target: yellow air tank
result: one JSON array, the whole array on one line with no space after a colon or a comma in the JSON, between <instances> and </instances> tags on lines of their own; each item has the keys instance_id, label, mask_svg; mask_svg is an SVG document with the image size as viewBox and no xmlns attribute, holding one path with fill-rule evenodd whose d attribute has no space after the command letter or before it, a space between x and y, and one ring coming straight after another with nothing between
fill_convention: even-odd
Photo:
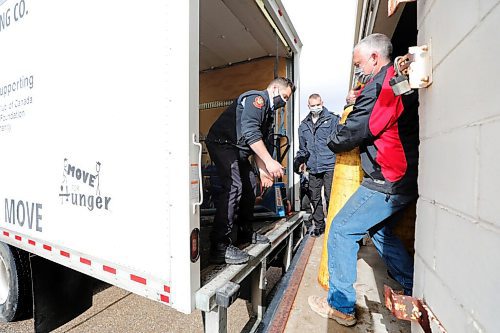
<instances>
[{"instance_id":1,"label":"yellow air tank","mask_svg":"<svg viewBox=\"0 0 500 333\"><path fill-rule=\"evenodd\" d=\"M324 242L318 276L318 281L323 288L328 289L329 274L328 269L328 253L327 244L330 225L334 217L358 188L361 183L363 175L359 153L359 147L347 152L336 154L336 161L334 171L333 183L331 188L331 192L326 223L326 228L324 236ZM345 108L340 123L344 124L348 114L352 111L353 107L352 105Z\"/></svg>"}]
</instances>

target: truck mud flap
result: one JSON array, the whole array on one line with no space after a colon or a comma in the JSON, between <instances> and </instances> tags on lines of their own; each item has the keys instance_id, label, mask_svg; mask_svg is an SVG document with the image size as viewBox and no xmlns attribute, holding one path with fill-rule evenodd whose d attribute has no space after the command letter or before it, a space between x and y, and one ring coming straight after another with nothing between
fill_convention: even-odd
<instances>
[{"instance_id":1,"label":"truck mud flap","mask_svg":"<svg viewBox=\"0 0 500 333\"><path fill-rule=\"evenodd\" d=\"M31 264L33 287L34 321L34 332L41 333L49 332L63 325L81 314L92 306L93 288L94 279L81 273L38 256L31 256L30 260Z\"/></svg>"}]
</instances>

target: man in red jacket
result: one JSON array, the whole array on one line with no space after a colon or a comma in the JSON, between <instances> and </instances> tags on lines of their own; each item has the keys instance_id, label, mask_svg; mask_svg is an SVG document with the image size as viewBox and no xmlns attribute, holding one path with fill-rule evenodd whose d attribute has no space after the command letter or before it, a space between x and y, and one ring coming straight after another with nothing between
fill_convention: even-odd
<instances>
[{"instance_id":1,"label":"man in red jacket","mask_svg":"<svg viewBox=\"0 0 500 333\"><path fill-rule=\"evenodd\" d=\"M336 132L332 134L328 143L329 148L336 153L345 152L359 146L364 177L361 185L335 217L332 222L329 233L328 244L329 291L327 299L314 296L309 296L309 303L312 309L324 317L330 318L345 326L356 325L355 308L356 295L353 285L356 280L357 253L359 249L358 241L368 232L392 275L403 287L405 294L411 294L413 285L413 261L400 241L391 231L394 224L398 222L402 210L418 196L417 184L419 132L418 125L418 96L415 90L410 95L395 96L389 82L395 73L390 57L392 50L392 45L388 37L382 34L372 34L359 42L354 49L353 58L356 79L365 86L355 101L353 111L348 115L345 125L339 125Z\"/></svg>"}]
</instances>

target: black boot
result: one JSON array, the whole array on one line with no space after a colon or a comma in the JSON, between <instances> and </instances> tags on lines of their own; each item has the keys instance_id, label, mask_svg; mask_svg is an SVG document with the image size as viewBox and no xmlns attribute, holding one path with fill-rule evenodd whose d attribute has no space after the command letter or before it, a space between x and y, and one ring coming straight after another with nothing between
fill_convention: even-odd
<instances>
[{"instance_id":1,"label":"black boot","mask_svg":"<svg viewBox=\"0 0 500 333\"><path fill-rule=\"evenodd\" d=\"M249 255L245 252L234 246L230 244L218 243L214 245L216 246L212 246L210 253L210 259L209 257L211 263L220 264L246 264L249 260Z\"/></svg>"},{"instance_id":2,"label":"black boot","mask_svg":"<svg viewBox=\"0 0 500 333\"><path fill-rule=\"evenodd\" d=\"M325 231L325 225L324 223L320 224L316 224L315 222L315 226L313 226L310 230L310 235L313 237L318 237L322 235Z\"/></svg>"},{"instance_id":3,"label":"black boot","mask_svg":"<svg viewBox=\"0 0 500 333\"><path fill-rule=\"evenodd\" d=\"M251 228L245 227L240 227L238 230L238 243L241 244L251 243L254 244L269 244L270 242L269 238L266 236L253 231Z\"/></svg>"}]
</instances>

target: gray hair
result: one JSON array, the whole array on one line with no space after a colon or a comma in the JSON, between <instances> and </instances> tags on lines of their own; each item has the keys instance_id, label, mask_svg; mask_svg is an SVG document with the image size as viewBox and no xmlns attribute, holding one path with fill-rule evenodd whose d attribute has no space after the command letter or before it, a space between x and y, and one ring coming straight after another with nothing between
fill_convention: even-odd
<instances>
[{"instance_id":1,"label":"gray hair","mask_svg":"<svg viewBox=\"0 0 500 333\"><path fill-rule=\"evenodd\" d=\"M354 48L360 48L366 53L377 52L380 56L389 60L393 50L392 44L390 40L386 35L379 33L374 33L362 39Z\"/></svg>"}]
</instances>

